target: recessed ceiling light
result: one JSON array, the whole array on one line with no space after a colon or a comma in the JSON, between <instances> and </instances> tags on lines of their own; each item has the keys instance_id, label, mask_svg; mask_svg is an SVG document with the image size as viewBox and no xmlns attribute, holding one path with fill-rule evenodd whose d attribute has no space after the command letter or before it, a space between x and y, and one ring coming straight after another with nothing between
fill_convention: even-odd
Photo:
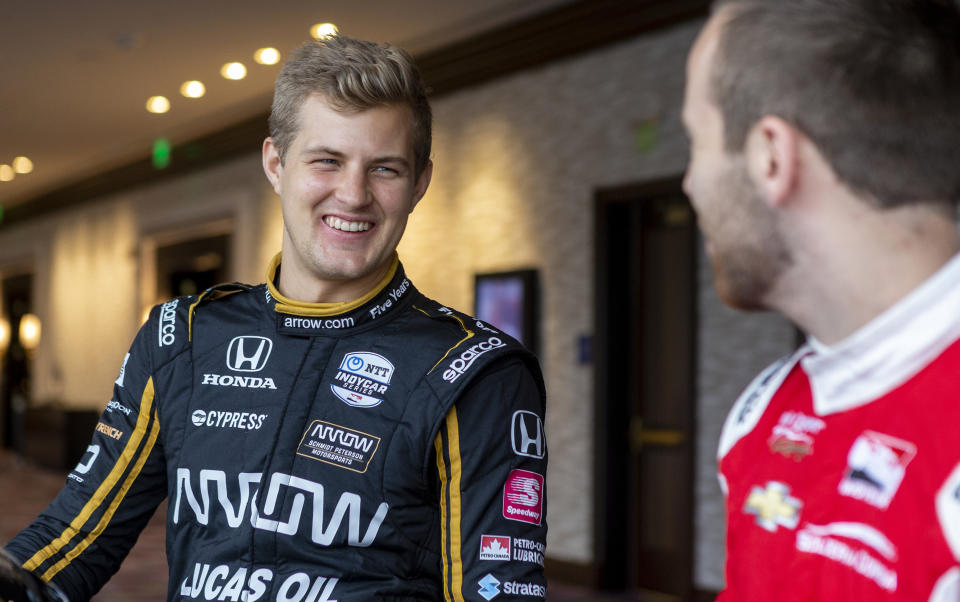
<instances>
[{"instance_id":1,"label":"recessed ceiling light","mask_svg":"<svg viewBox=\"0 0 960 602\"><path fill-rule=\"evenodd\" d=\"M18 156L13 160L12 167L17 174L27 174L33 171L34 165L30 159L24 156Z\"/></svg>"},{"instance_id":2,"label":"recessed ceiling light","mask_svg":"<svg viewBox=\"0 0 960 602\"><path fill-rule=\"evenodd\" d=\"M14 169L10 165L4 164L0 166L0 182L8 182L13 180L15 176Z\"/></svg>"},{"instance_id":3,"label":"recessed ceiling light","mask_svg":"<svg viewBox=\"0 0 960 602\"><path fill-rule=\"evenodd\" d=\"M339 30L335 24L331 23L320 23L313 25L310 29L310 33L313 38L320 40L337 35Z\"/></svg>"},{"instance_id":4,"label":"recessed ceiling light","mask_svg":"<svg viewBox=\"0 0 960 602\"><path fill-rule=\"evenodd\" d=\"M246 68L241 62L231 62L223 65L220 72L224 78L232 80L239 80L244 78L247 72Z\"/></svg>"},{"instance_id":5,"label":"recessed ceiling light","mask_svg":"<svg viewBox=\"0 0 960 602\"><path fill-rule=\"evenodd\" d=\"M270 47L258 49L255 53L254 56L255 61L259 64L266 65L273 65L279 62L280 54L277 49Z\"/></svg>"},{"instance_id":6,"label":"recessed ceiling light","mask_svg":"<svg viewBox=\"0 0 960 602\"><path fill-rule=\"evenodd\" d=\"M205 85L201 82L196 80L184 81L180 88L180 93L184 96L190 98L201 98L205 93Z\"/></svg>"},{"instance_id":7,"label":"recessed ceiling light","mask_svg":"<svg viewBox=\"0 0 960 602\"><path fill-rule=\"evenodd\" d=\"M160 114L168 112L170 108L170 102L165 96L154 96L147 99L146 106L147 110L152 113Z\"/></svg>"}]
</instances>

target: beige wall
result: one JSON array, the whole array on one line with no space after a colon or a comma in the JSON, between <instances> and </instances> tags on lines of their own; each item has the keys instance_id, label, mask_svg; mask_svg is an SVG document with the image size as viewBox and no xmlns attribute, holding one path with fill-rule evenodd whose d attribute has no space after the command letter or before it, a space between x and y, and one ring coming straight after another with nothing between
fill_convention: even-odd
<instances>
[{"instance_id":1,"label":"beige wall","mask_svg":"<svg viewBox=\"0 0 960 602\"><path fill-rule=\"evenodd\" d=\"M260 282L265 264L279 246L280 220L278 205L260 170L259 157L251 155L183 178L118 194L18 226L0 230L0 277L26 271L33 273L35 311L43 322L42 340L35 356L31 394L35 404L57 403L72 408L102 409L109 398L122 358L149 305L155 302L151 256L157 241L166 242L204 234L212 223L232 231L233 279Z\"/></svg>"},{"instance_id":2,"label":"beige wall","mask_svg":"<svg viewBox=\"0 0 960 602\"><path fill-rule=\"evenodd\" d=\"M543 363L548 392L547 430L551 455L548 488L549 557L576 562L593 561L593 369L577 363L577 337L593 335L593 215L596 190L681 174L688 156L679 120L685 55L700 25L690 23L435 99L434 182L413 215L399 253L419 290L453 307L471 312L473 273L533 267L540 271ZM144 304L156 301L151 294L152 247L179 236L190 236L225 225L233 233L234 279L260 283L267 260L279 248L281 223L277 200L262 175L258 150L249 155L172 181L130 191L23 225L0 229L0 276L27 267L34 272L36 310L47 325L36 362L35 399L100 409L106 402L125 350L140 321ZM722 586L723 502L717 487L714 457L719 426L733 398L758 368L789 347L792 331L777 318L739 314L725 310L713 294L706 266L701 267L698 399L700 438L698 446L696 583L713 589ZM655 131L655 143L641 148L637 141L640 126Z\"/></svg>"}]
</instances>

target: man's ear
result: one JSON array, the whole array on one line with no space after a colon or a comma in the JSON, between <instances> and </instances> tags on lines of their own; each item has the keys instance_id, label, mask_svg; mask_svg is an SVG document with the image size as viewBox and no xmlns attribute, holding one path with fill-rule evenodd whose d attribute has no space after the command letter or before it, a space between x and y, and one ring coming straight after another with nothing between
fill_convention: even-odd
<instances>
[{"instance_id":1,"label":"man's ear","mask_svg":"<svg viewBox=\"0 0 960 602\"><path fill-rule=\"evenodd\" d=\"M428 160L426 165L418 177L415 186L413 199L413 203L410 208L411 213L425 194L428 188L432 178L433 164L432 160Z\"/></svg>"},{"instance_id":2,"label":"man's ear","mask_svg":"<svg viewBox=\"0 0 960 602\"><path fill-rule=\"evenodd\" d=\"M745 152L749 174L757 189L770 206L780 206L787 202L797 185L800 135L799 131L791 124L779 117L767 115L761 118L751 129L747 137Z\"/></svg>"},{"instance_id":3,"label":"man's ear","mask_svg":"<svg viewBox=\"0 0 960 602\"><path fill-rule=\"evenodd\" d=\"M276 194L282 195L281 184L281 178L283 166L279 151L272 138L268 137L264 141L262 149L262 163L265 174L267 178L270 182Z\"/></svg>"}]
</instances>

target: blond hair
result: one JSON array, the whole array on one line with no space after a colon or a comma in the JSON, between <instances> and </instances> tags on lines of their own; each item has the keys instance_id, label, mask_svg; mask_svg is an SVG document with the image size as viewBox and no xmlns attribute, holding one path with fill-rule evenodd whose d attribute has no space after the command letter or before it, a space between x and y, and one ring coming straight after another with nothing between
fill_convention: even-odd
<instances>
[{"instance_id":1,"label":"blond hair","mask_svg":"<svg viewBox=\"0 0 960 602\"><path fill-rule=\"evenodd\" d=\"M337 35L318 41L307 42L297 49L285 65L277 78L269 122L270 135L279 152L281 161L285 160L286 153L298 131L300 107L309 95L316 93L323 95L333 109L344 112L360 111L386 105L397 104L410 106L413 114L415 171L418 176L427 165L431 150L432 128L432 113L419 72L409 54L398 47Z\"/></svg>"}]
</instances>

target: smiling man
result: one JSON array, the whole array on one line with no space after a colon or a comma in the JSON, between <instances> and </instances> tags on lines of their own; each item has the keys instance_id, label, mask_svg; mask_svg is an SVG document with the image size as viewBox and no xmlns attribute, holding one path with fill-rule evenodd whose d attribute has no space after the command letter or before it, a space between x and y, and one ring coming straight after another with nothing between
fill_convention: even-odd
<instances>
[{"instance_id":1,"label":"smiling man","mask_svg":"<svg viewBox=\"0 0 960 602\"><path fill-rule=\"evenodd\" d=\"M178 298L155 308L130 350L89 449L50 508L5 548L30 573L20 574L21 590L37 586L31 575L55 585L73 601L89 599L117 569L156 506L167 496L168 600L305 601L544 599L543 561L546 532L544 390L536 358L496 328L440 305L415 291L395 253L410 214L426 192L431 176L431 110L411 58L398 49L341 36L302 46L279 75L262 164L281 201L284 224L282 250L269 266L266 284L217 286L196 298Z\"/></svg>"},{"instance_id":2,"label":"smiling man","mask_svg":"<svg viewBox=\"0 0 960 602\"><path fill-rule=\"evenodd\" d=\"M801 602L844 600L958 602L960 596L960 397L960 243L955 216L960 184L955 152L960 143L960 15L952 0L724 0L717 2L688 59L683 119L691 139L691 160L683 183L699 218L719 297L734 308L777 310L808 334L807 343L759 375L735 404L722 430L719 453L720 476L727 503L726 589L719 600Z\"/></svg>"}]
</instances>

